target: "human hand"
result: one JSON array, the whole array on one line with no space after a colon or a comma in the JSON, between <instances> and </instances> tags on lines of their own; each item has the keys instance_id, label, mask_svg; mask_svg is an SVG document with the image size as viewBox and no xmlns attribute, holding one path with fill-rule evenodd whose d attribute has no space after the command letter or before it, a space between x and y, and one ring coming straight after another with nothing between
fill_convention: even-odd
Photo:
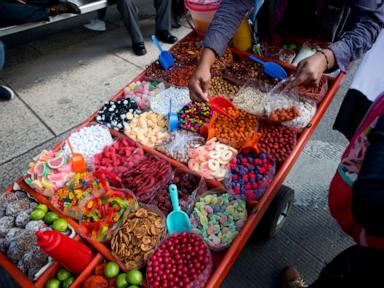
<instances>
[{"instance_id":1,"label":"human hand","mask_svg":"<svg viewBox=\"0 0 384 288\"><path fill-rule=\"evenodd\" d=\"M292 77L292 81L288 84L288 88L292 88L300 85L309 86L318 86L320 82L322 76L324 72L328 69L332 68L335 64L335 59L334 55L332 51L328 49L322 50L324 55L319 52L309 57L304 59L298 64L296 73L294 77Z\"/></svg>"},{"instance_id":2,"label":"human hand","mask_svg":"<svg viewBox=\"0 0 384 288\"><path fill-rule=\"evenodd\" d=\"M203 100L208 101L208 97L207 96L209 87L209 83L211 79L211 75L209 67L203 67L199 66L195 71L190 80L189 83L188 88L189 86L190 96L191 100L195 101L199 101Z\"/></svg>"}]
</instances>

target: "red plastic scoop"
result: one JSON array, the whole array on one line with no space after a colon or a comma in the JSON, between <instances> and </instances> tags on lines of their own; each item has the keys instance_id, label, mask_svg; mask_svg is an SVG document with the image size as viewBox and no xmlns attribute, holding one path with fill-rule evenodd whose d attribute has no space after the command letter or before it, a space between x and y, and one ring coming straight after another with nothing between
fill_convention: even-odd
<instances>
[{"instance_id":1,"label":"red plastic scoop","mask_svg":"<svg viewBox=\"0 0 384 288\"><path fill-rule=\"evenodd\" d=\"M217 96L209 99L209 103L213 111L230 118L233 119L235 119L235 117L226 112L224 108L226 108L230 107L234 109L236 109L236 107L227 99L223 97L219 96Z\"/></svg>"}]
</instances>

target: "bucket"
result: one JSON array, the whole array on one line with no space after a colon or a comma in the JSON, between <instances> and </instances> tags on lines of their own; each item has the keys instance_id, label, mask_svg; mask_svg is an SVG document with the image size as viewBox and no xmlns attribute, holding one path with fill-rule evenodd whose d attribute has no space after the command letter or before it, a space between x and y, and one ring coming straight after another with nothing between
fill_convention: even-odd
<instances>
[{"instance_id":1,"label":"bucket","mask_svg":"<svg viewBox=\"0 0 384 288\"><path fill-rule=\"evenodd\" d=\"M208 27L220 5L221 0L184 0L185 8L190 11L193 23L193 25L189 22L188 17L186 17L188 22L192 28L199 33L206 34L208 30Z\"/></svg>"}]
</instances>

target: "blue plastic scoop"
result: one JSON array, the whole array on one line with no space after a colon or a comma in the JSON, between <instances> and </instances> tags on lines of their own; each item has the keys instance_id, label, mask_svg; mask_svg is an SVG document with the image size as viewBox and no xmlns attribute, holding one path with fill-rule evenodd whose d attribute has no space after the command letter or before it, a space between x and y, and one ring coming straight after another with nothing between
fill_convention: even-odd
<instances>
[{"instance_id":1,"label":"blue plastic scoop","mask_svg":"<svg viewBox=\"0 0 384 288\"><path fill-rule=\"evenodd\" d=\"M169 101L169 110L168 117L169 121L168 126L168 132L171 132L179 128L179 123L177 113L173 113L172 110L172 98L170 98Z\"/></svg>"},{"instance_id":2,"label":"blue plastic scoop","mask_svg":"<svg viewBox=\"0 0 384 288\"><path fill-rule=\"evenodd\" d=\"M173 210L167 217L167 222L166 220L168 232L169 234L185 232L191 232L191 228L190 221L188 215L184 212L180 210L179 203L177 186L173 184L169 185L169 189Z\"/></svg>"},{"instance_id":3,"label":"blue plastic scoop","mask_svg":"<svg viewBox=\"0 0 384 288\"><path fill-rule=\"evenodd\" d=\"M252 55L248 57L248 58L262 65L264 73L273 78L278 78L276 79L282 80L288 77L287 73L286 72L279 64L272 62L266 62Z\"/></svg>"},{"instance_id":4,"label":"blue plastic scoop","mask_svg":"<svg viewBox=\"0 0 384 288\"><path fill-rule=\"evenodd\" d=\"M160 44L155 35L152 35L152 39L160 51L159 60L160 63L164 70L167 70L174 65L174 60L170 52L162 49L161 45Z\"/></svg>"}]
</instances>

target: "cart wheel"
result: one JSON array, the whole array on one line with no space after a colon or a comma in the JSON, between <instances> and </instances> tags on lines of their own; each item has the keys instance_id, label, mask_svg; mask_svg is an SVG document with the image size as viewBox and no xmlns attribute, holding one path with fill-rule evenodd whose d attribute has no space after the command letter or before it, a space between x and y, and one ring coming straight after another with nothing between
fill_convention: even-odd
<instances>
[{"instance_id":1,"label":"cart wheel","mask_svg":"<svg viewBox=\"0 0 384 288\"><path fill-rule=\"evenodd\" d=\"M255 237L258 239L270 239L274 237L281 229L284 225L286 221L294 200L294 190L288 187L283 185L273 200L257 227L255 231Z\"/></svg>"}]
</instances>

